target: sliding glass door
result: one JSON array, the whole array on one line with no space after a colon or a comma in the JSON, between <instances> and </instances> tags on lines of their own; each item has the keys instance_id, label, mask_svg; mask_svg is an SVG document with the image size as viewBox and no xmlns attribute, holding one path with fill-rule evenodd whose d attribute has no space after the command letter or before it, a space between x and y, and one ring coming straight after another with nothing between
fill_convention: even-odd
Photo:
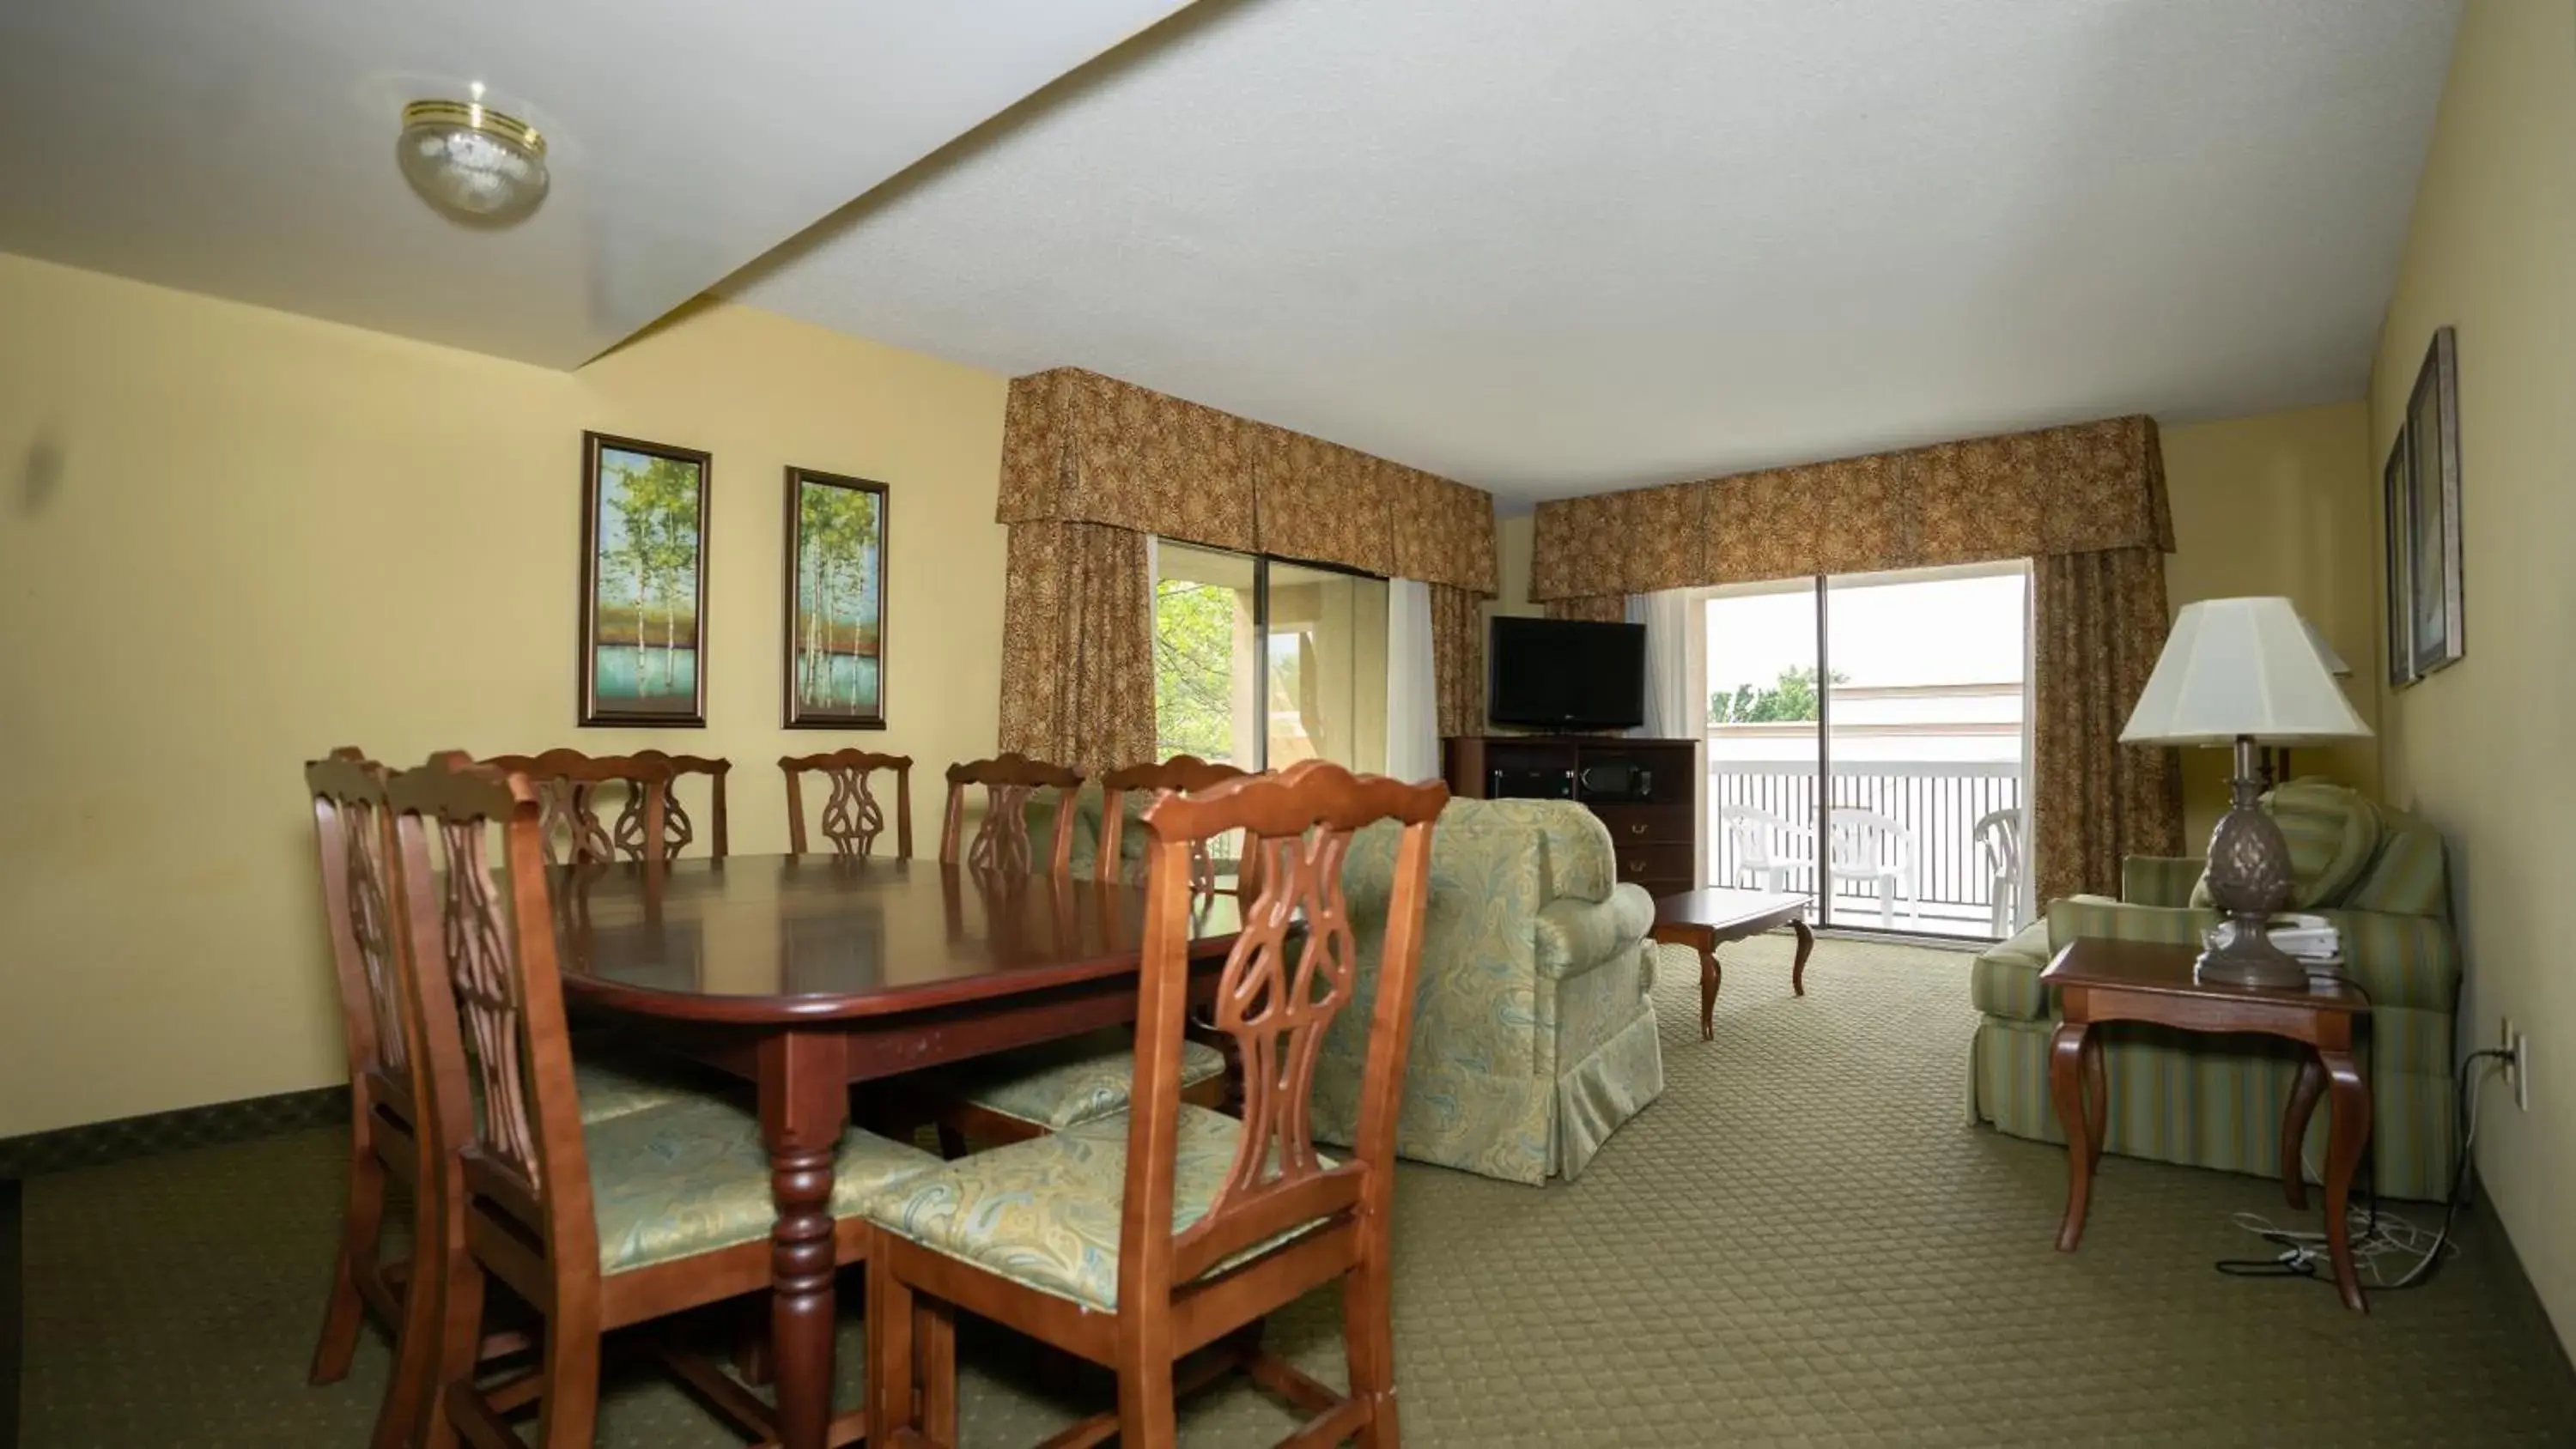
<instances>
[{"instance_id":1,"label":"sliding glass door","mask_svg":"<svg viewBox=\"0 0 2576 1449\"><path fill-rule=\"evenodd\" d=\"M1817 892L1821 698L1817 689L1819 636L1813 579L1719 590L1705 603L1710 828L1707 835L1710 884L1773 892Z\"/></svg>"},{"instance_id":2,"label":"sliding glass door","mask_svg":"<svg viewBox=\"0 0 2576 1449\"><path fill-rule=\"evenodd\" d=\"M1281 768L1305 759L1329 759L1355 770L1382 771L1386 752L1388 583L1383 579L1281 560L1157 541L1155 592L1156 723L1158 755L1191 754L1253 770Z\"/></svg>"},{"instance_id":3,"label":"sliding glass door","mask_svg":"<svg viewBox=\"0 0 2576 1449\"><path fill-rule=\"evenodd\" d=\"M1712 883L1816 892L1820 924L1984 939L2008 934L2027 918L2028 582L2026 567L2010 564L1815 579L1757 594L1721 591L1707 600ZM1799 855L1801 870L1783 871L1775 864L1783 846Z\"/></svg>"}]
</instances>

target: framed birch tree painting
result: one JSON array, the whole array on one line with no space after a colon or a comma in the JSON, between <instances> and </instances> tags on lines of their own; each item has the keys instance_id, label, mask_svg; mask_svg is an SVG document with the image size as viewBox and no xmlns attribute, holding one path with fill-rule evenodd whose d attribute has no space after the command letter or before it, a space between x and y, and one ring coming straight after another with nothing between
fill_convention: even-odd
<instances>
[{"instance_id":1,"label":"framed birch tree painting","mask_svg":"<svg viewBox=\"0 0 2576 1449\"><path fill-rule=\"evenodd\" d=\"M706 510L710 456L705 452L585 431L583 493L583 575L579 669L582 725L703 726L706 666L703 651Z\"/></svg>"},{"instance_id":2,"label":"framed birch tree painting","mask_svg":"<svg viewBox=\"0 0 2576 1449\"><path fill-rule=\"evenodd\" d=\"M884 729L884 654L887 492L885 484L790 466L786 471L786 726L790 728Z\"/></svg>"}]
</instances>

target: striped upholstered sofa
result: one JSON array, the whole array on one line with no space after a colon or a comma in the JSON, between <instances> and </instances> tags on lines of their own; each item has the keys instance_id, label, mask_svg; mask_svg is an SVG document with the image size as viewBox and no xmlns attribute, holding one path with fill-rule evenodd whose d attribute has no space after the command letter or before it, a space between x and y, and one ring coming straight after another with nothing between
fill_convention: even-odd
<instances>
[{"instance_id":1,"label":"striped upholstered sofa","mask_svg":"<svg viewBox=\"0 0 2576 1449\"><path fill-rule=\"evenodd\" d=\"M2390 1196L2438 1200L2447 1190L2455 1137L2453 1042L2461 963L2449 916L2443 841L2423 823L2338 785L2303 779L2264 797L2291 846L2299 888L2290 909L2324 915L2341 930L2348 972L2372 997L2374 1009L2363 1051L2374 1107L2372 1170L2378 1190ZM2014 1136L2062 1143L2047 1084L2047 1053L2058 1012L2037 978L2056 950L2080 935L2195 944L2218 917L2208 907L2201 860L2137 857L2126 862L2121 901L2083 895L2050 903L2043 919L1978 957L1972 968L1971 997L1980 1014L1971 1059L1973 1117ZM2266 1175L2277 1172L2280 1118L2299 1060L2294 1047L2260 1038L2196 1036L2132 1023L2105 1027L2111 1092L2107 1151L2145 1158ZM2305 1154L2313 1176L2324 1159L2326 1113L2311 1121Z\"/></svg>"}]
</instances>

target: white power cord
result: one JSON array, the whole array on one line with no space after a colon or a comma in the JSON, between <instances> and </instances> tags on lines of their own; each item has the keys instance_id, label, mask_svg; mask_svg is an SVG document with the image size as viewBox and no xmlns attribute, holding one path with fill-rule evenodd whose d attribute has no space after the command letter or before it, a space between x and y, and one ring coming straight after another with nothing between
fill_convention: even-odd
<instances>
[{"instance_id":1,"label":"white power cord","mask_svg":"<svg viewBox=\"0 0 2576 1449\"><path fill-rule=\"evenodd\" d=\"M2474 1144L2478 1121L2478 1095L2485 1075L2464 1070L2481 1059L2504 1056L2503 1052L2484 1050L2472 1053L2463 1061L2465 1127L2440 1228L2429 1233L2403 1216L2378 1207L2347 1204L2347 1235L2357 1277L2368 1287L2394 1289L2410 1286L2428 1273L2435 1263L2457 1255L2459 1249L2449 1236ZM2275 1260L2280 1272L2305 1276L2332 1273L2326 1233L2283 1229L2256 1212L2233 1213L2233 1223L2283 1249ZM2387 1279L2383 1259L2410 1263L2393 1283ZM2314 1171L2303 1152L2302 1168Z\"/></svg>"}]
</instances>

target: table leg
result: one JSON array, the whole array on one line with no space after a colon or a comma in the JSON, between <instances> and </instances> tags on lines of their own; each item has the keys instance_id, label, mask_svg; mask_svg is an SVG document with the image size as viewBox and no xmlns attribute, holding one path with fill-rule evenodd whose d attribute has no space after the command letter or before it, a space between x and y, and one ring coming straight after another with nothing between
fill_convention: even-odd
<instances>
[{"instance_id":1,"label":"table leg","mask_svg":"<svg viewBox=\"0 0 2576 1449\"><path fill-rule=\"evenodd\" d=\"M2086 1098L2088 1169L2097 1169L2107 1138L2107 1082L2104 1035L2101 1031L2088 1029L2083 1043L2082 1060Z\"/></svg>"},{"instance_id":2,"label":"table leg","mask_svg":"<svg viewBox=\"0 0 2576 1449\"><path fill-rule=\"evenodd\" d=\"M1716 934L1712 929L1690 925L1660 924L1651 928L1648 939L1655 944L1672 944L1692 949L1699 955L1701 970L1701 1020L1703 1041L1713 1040L1713 1009L1719 988L1721 971L1715 954Z\"/></svg>"},{"instance_id":3,"label":"table leg","mask_svg":"<svg viewBox=\"0 0 2576 1449\"><path fill-rule=\"evenodd\" d=\"M2315 1106L2325 1093L2327 1077L2323 1064L2312 1052L2303 1060L2291 1094L2286 1102L2281 1130L2279 1161L2285 1197L2289 1208L2303 1211L2307 1206L2304 1185L2303 1143Z\"/></svg>"},{"instance_id":4,"label":"table leg","mask_svg":"<svg viewBox=\"0 0 2576 1449\"><path fill-rule=\"evenodd\" d=\"M2372 1111L2369 1089L2348 1052L2320 1050L2319 1056L2330 1083L2331 1119L2324 1208L2329 1249L2337 1286L2347 1308L2362 1312L2368 1311L2351 1256L2347 1215L2350 1182L2370 1132Z\"/></svg>"},{"instance_id":5,"label":"table leg","mask_svg":"<svg viewBox=\"0 0 2576 1449\"><path fill-rule=\"evenodd\" d=\"M761 1043L758 1068L761 1124L770 1160L777 1218L772 1233L771 1336L780 1449L824 1449L831 1415L836 1308L834 1220L830 1211L835 1150L848 1122L848 1087L840 1038L834 1035L788 1031Z\"/></svg>"},{"instance_id":6,"label":"table leg","mask_svg":"<svg viewBox=\"0 0 2576 1449\"><path fill-rule=\"evenodd\" d=\"M1713 1009L1721 987L1722 971L1712 944L1704 943L1698 947L1701 964L1701 1020L1703 1041L1713 1041Z\"/></svg>"},{"instance_id":7,"label":"table leg","mask_svg":"<svg viewBox=\"0 0 2576 1449\"><path fill-rule=\"evenodd\" d=\"M2080 1240L2089 1204L2089 1186L2096 1156L2089 1140L2091 1115L2084 1099L2084 1058L2089 1025L2077 1022L2062 1022L2053 1035L2050 1058L2050 1081L2053 1101L2068 1140L2069 1195L2056 1246L2060 1252L2074 1252Z\"/></svg>"},{"instance_id":8,"label":"table leg","mask_svg":"<svg viewBox=\"0 0 2576 1449\"><path fill-rule=\"evenodd\" d=\"M1811 928L1803 918L1793 918L1790 923L1797 939L1793 967L1793 991L1795 995L1803 996L1803 973L1814 944L1814 938Z\"/></svg>"}]
</instances>

